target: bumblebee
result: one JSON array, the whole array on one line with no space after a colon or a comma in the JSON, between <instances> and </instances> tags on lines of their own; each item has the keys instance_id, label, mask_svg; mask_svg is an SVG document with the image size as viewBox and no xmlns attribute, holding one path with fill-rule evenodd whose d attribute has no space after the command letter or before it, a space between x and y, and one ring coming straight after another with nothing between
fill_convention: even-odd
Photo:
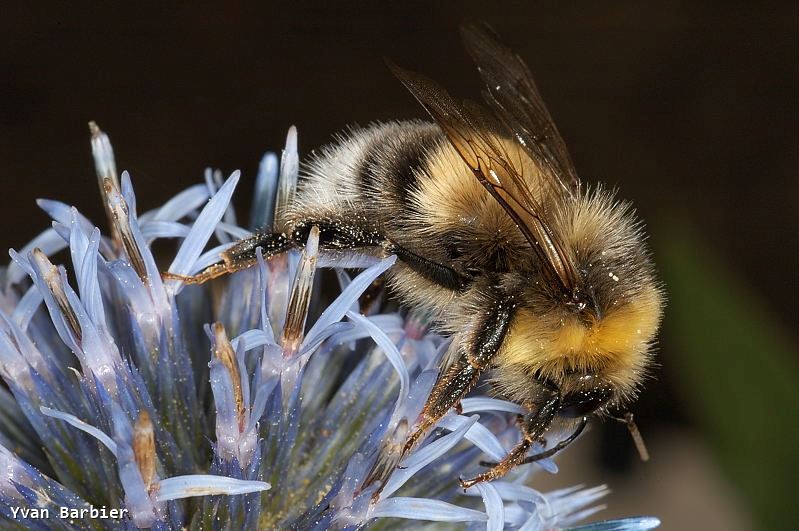
<instances>
[{"instance_id":1,"label":"bumblebee","mask_svg":"<svg viewBox=\"0 0 799 531\"><path fill-rule=\"evenodd\" d=\"M188 282L202 282L255 264L258 246L266 258L304 245L312 226L319 229L320 252L396 255L399 261L387 274L387 284L404 304L425 310L454 341L433 390L406 443L406 453L486 375L498 394L523 406L529 412L520 418L522 440L503 460L476 477L462 482L465 487L501 476L516 465L550 455L575 439L591 415L604 415L633 401L651 364L651 352L665 299L646 245L643 230L630 205L601 186L583 186L526 64L483 26L464 26L462 36L485 84L484 105L455 99L435 82L389 63L393 72L430 115L434 122L406 121L378 124L346 133L308 160L294 202L273 228L240 241L222 254L222 261L193 277L177 277ZM554 424L574 429L572 435L544 453L528 456L530 449Z\"/></svg>"}]
</instances>

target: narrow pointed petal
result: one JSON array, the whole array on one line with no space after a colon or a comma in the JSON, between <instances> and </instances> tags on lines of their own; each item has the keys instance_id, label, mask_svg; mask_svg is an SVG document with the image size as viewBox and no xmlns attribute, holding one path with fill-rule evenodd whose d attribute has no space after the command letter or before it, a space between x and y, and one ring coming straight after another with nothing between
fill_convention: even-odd
<instances>
[{"instance_id":1,"label":"narrow pointed petal","mask_svg":"<svg viewBox=\"0 0 799 531\"><path fill-rule=\"evenodd\" d=\"M106 446L112 454L117 455L117 444L107 435L100 430L82 421L73 415L58 411L43 406L39 408L44 415L62 420L79 429L93 436Z\"/></svg>"},{"instance_id":2,"label":"narrow pointed petal","mask_svg":"<svg viewBox=\"0 0 799 531\"><path fill-rule=\"evenodd\" d=\"M516 414L524 414L525 410L519 405L512 402L494 398L484 397L468 397L461 400L461 410L462 414L466 414L484 411L494 411L511 413Z\"/></svg>"},{"instance_id":3,"label":"narrow pointed petal","mask_svg":"<svg viewBox=\"0 0 799 531\"><path fill-rule=\"evenodd\" d=\"M255 185L251 213L250 228L257 229L269 226L273 223L278 180L278 158L274 153L268 152L263 157L260 163Z\"/></svg>"},{"instance_id":4,"label":"narrow pointed petal","mask_svg":"<svg viewBox=\"0 0 799 531\"><path fill-rule=\"evenodd\" d=\"M351 320L358 325L366 329L371 337L380 348L392 365L397 373L400 380L400 392L395 407L399 409L407 399L410 385L410 378L407 367L399 351L395 345L384 332L367 318L361 315L348 311L346 315Z\"/></svg>"},{"instance_id":5,"label":"narrow pointed petal","mask_svg":"<svg viewBox=\"0 0 799 531\"><path fill-rule=\"evenodd\" d=\"M495 435L483 425L479 423L474 423L464 437L477 446L492 459L490 460L499 461L507 455L508 450L504 448ZM469 421L468 417L456 415L447 415L439 421L438 426L455 432L464 423Z\"/></svg>"},{"instance_id":6,"label":"narrow pointed petal","mask_svg":"<svg viewBox=\"0 0 799 531\"><path fill-rule=\"evenodd\" d=\"M487 515L479 511L458 506L438 500L419 498L395 497L382 501L377 504L371 514L372 517L395 518L444 522L483 522L488 520Z\"/></svg>"},{"instance_id":7,"label":"narrow pointed petal","mask_svg":"<svg viewBox=\"0 0 799 531\"><path fill-rule=\"evenodd\" d=\"M299 167L299 158L297 150L297 127L291 126L287 134L285 148L282 153L280 167L280 173L275 210L275 228L280 230L285 222L285 213L288 207L293 204L297 184Z\"/></svg>"},{"instance_id":8,"label":"narrow pointed petal","mask_svg":"<svg viewBox=\"0 0 799 531\"><path fill-rule=\"evenodd\" d=\"M318 334L328 326L341 320L351 306L375 279L392 266L396 262L396 257L392 255L359 274L347 287L342 293L322 314L306 335L305 343L315 341L315 335Z\"/></svg>"},{"instance_id":9,"label":"narrow pointed petal","mask_svg":"<svg viewBox=\"0 0 799 531\"><path fill-rule=\"evenodd\" d=\"M11 315L12 320L17 323L21 330L26 330L31 319L40 306L43 301L42 295L36 286L30 286L23 297L18 302Z\"/></svg>"},{"instance_id":10,"label":"narrow pointed petal","mask_svg":"<svg viewBox=\"0 0 799 531\"><path fill-rule=\"evenodd\" d=\"M489 483L481 483L476 485L483 499L486 509L486 513L488 518L487 527L487 531L502 531L505 525L504 506L501 498L496 488Z\"/></svg>"},{"instance_id":11,"label":"narrow pointed petal","mask_svg":"<svg viewBox=\"0 0 799 531\"><path fill-rule=\"evenodd\" d=\"M246 481L223 476L209 475L187 475L173 477L160 481L158 490L155 494L155 501L160 502L197 496L224 495L237 495L265 491L271 488L271 484L260 481Z\"/></svg>"},{"instance_id":12,"label":"narrow pointed petal","mask_svg":"<svg viewBox=\"0 0 799 531\"><path fill-rule=\"evenodd\" d=\"M659 519L654 517L632 517L622 519L597 522L570 528L570 531L644 531L657 528L661 523Z\"/></svg>"},{"instance_id":13,"label":"narrow pointed petal","mask_svg":"<svg viewBox=\"0 0 799 531\"><path fill-rule=\"evenodd\" d=\"M209 197L207 187L201 184L196 184L179 193L156 210L142 214L139 218L142 228L150 222L163 221L176 221L185 217L189 214L202 207L207 201Z\"/></svg>"}]
</instances>

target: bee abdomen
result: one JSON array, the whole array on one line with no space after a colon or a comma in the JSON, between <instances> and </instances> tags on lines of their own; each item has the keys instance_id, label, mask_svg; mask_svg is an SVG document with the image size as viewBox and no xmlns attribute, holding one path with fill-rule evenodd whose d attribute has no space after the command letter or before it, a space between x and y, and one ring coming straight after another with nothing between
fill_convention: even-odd
<instances>
[{"instance_id":1,"label":"bee abdomen","mask_svg":"<svg viewBox=\"0 0 799 531\"><path fill-rule=\"evenodd\" d=\"M430 154L446 141L442 131L434 124L421 121L402 121L375 125L353 131L325 148L308 162L291 216L295 220L322 216L345 217L381 230L388 228L390 233L405 225L402 221L414 215L409 195L419 188L419 181L425 173Z\"/></svg>"},{"instance_id":2,"label":"bee abdomen","mask_svg":"<svg viewBox=\"0 0 799 531\"><path fill-rule=\"evenodd\" d=\"M445 140L441 130L433 124L414 121L377 126L371 129L371 139L364 148L361 160L356 169L356 180L363 199L388 201L401 208L408 208L410 194L419 188L419 178L425 173L429 154Z\"/></svg>"}]
</instances>

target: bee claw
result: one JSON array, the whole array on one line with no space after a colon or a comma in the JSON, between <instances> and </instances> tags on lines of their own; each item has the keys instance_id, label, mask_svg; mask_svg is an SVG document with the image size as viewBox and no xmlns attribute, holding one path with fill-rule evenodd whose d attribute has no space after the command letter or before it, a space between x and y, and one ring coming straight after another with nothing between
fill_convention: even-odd
<instances>
[{"instance_id":1,"label":"bee claw","mask_svg":"<svg viewBox=\"0 0 799 531\"><path fill-rule=\"evenodd\" d=\"M468 479L459 478L459 482L464 491L479 483L480 483L486 480L481 476L483 475L479 475L474 478Z\"/></svg>"}]
</instances>

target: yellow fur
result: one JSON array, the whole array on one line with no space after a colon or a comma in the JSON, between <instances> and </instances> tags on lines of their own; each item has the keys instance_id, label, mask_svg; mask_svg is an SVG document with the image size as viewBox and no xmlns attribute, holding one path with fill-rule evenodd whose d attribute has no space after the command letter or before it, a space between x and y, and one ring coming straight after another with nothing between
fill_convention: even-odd
<instances>
[{"instance_id":1,"label":"yellow fur","mask_svg":"<svg viewBox=\"0 0 799 531\"><path fill-rule=\"evenodd\" d=\"M661 294L653 289L631 299L596 322L583 323L571 315L534 315L527 310L522 310L515 320L497 360L497 366L515 366L531 375L537 372L557 383L562 382L567 374L574 372L599 375L618 386L622 395L632 393L643 376L642 372L647 364L648 351L660 321L661 305Z\"/></svg>"},{"instance_id":2,"label":"yellow fur","mask_svg":"<svg viewBox=\"0 0 799 531\"><path fill-rule=\"evenodd\" d=\"M425 211L429 225L439 231L443 228L477 222L489 226L488 232L501 231L509 238L519 239L519 244L524 245L521 235L510 218L499 203L493 199L453 147L446 144L433 153L428 161L427 172L432 178L422 180L419 192L415 194L415 199ZM511 160L522 160L526 162L524 167L517 163L525 176L535 174L530 159L521 157L518 144L502 139L495 139L511 154ZM529 182L529 189L534 192L541 189L537 182Z\"/></svg>"}]
</instances>

